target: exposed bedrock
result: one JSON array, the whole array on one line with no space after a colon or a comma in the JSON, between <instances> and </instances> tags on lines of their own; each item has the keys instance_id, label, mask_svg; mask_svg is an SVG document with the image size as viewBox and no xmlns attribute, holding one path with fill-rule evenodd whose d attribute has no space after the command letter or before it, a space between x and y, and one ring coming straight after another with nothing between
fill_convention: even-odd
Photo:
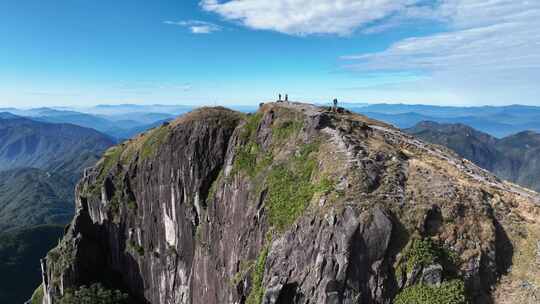
<instances>
[{"instance_id":1,"label":"exposed bedrock","mask_svg":"<svg viewBox=\"0 0 540 304\"><path fill-rule=\"evenodd\" d=\"M451 299L455 303L486 303L501 302L510 294L528 299L535 295L511 287L518 282L539 283L538 270L526 271L530 244L536 244L540 235L538 197L536 193L502 181L441 147L427 144L390 126L341 109L337 111L300 103L270 103L261 106L257 113L246 115L222 108L202 108L108 150L97 166L86 171L76 190L77 213L60 244L43 260L45 304L53 304L70 290L97 282L111 289L119 289L129 294L133 303L153 304L208 303L404 303L421 295Z\"/></svg>"}]
</instances>

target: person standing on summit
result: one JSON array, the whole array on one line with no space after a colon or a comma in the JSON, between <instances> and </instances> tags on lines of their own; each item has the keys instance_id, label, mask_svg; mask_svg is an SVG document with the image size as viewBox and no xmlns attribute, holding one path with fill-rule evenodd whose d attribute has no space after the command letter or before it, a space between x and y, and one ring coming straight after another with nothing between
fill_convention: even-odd
<instances>
[{"instance_id":1,"label":"person standing on summit","mask_svg":"<svg viewBox=\"0 0 540 304\"><path fill-rule=\"evenodd\" d=\"M333 103L333 111L337 111L338 99L336 98L334 98Z\"/></svg>"}]
</instances>

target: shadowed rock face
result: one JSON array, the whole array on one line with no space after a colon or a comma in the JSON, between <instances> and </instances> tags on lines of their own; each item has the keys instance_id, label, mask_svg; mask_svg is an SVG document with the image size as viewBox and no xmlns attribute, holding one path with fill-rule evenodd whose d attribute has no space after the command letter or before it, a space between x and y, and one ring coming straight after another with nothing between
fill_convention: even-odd
<instances>
[{"instance_id":1,"label":"shadowed rock face","mask_svg":"<svg viewBox=\"0 0 540 304\"><path fill-rule=\"evenodd\" d=\"M437 147L426 144L387 125L340 109L336 112L310 105L293 103L270 103L262 106L256 114L247 116L221 108L203 108L109 150L97 166L87 172L77 188L77 213L63 240L43 261L45 294L44 303L51 304L68 289L95 282L127 291L135 302L156 304L183 303L390 303L406 293L409 288L428 286L443 288L447 282L462 282L470 299L480 304L500 301L491 289L502 290L518 280L529 279L534 286L536 273L519 272L530 261L512 260L516 252L526 252L529 244L539 235L537 194L499 181L487 172Z\"/></svg>"}]
</instances>

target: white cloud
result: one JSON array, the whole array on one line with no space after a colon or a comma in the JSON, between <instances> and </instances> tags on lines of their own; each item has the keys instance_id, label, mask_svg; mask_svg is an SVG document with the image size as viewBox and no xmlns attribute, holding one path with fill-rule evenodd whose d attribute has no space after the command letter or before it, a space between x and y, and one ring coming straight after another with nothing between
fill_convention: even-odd
<instances>
[{"instance_id":1,"label":"white cloud","mask_svg":"<svg viewBox=\"0 0 540 304\"><path fill-rule=\"evenodd\" d=\"M188 28L193 34L209 34L214 32L221 31L221 26L209 22L203 21L194 20L191 20L187 21L166 21L163 23L170 25L175 25Z\"/></svg>"},{"instance_id":2,"label":"white cloud","mask_svg":"<svg viewBox=\"0 0 540 304\"><path fill-rule=\"evenodd\" d=\"M429 81L421 84L426 88L438 86L468 95L480 99L484 96L491 98L512 98L512 92L515 102L524 102L523 98L527 97L529 102L536 98L535 102L539 102L538 95L540 88L537 83L540 78L540 30L540 1L506 0L442 0L441 4L434 10L431 18L445 21L448 27L446 32L423 37L413 37L398 41L382 52L343 56L346 68L361 72L416 71L428 73Z\"/></svg>"},{"instance_id":3,"label":"white cloud","mask_svg":"<svg viewBox=\"0 0 540 304\"><path fill-rule=\"evenodd\" d=\"M475 69L504 70L516 68L540 68L540 2L508 0L445 0L436 13L448 19L451 30L447 32L424 37L416 37L405 39L396 43L384 51L377 53L344 56L343 59L351 60L350 67L360 70L405 70L409 69L430 70Z\"/></svg>"},{"instance_id":4,"label":"white cloud","mask_svg":"<svg viewBox=\"0 0 540 304\"><path fill-rule=\"evenodd\" d=\"M383 19L399 12L405 12L410 9L419 10L413 5L425 1L419 0L232 0L224 2L218 2L218 0L202 0L200 4L204 10L216 13L227 19L237 21L250 28L264 30L270 30L293 35L328 34L348 35L358 28L366 26L373 22Z\"/></svg>"},{"instance_id":5,"label":"white cloud","mask_svg":"<svg viewBox=\"0 0 540 304\"><path fill-rule=\"evenodd\" d=\"M475 99L485 102L514 98L513 102L539 102L540 87L537 83L540 76L540 0L200 0L201 7L206 11L215 13L224 18L252 29L274 31L291 35L304 36L316 34L347 35L355 33L376 34L421 20L438 23L443 30L439 33L426 36L406 38L396 42L385 50L375 53L362 53L343 56L343 64L347 69L363 73L418 72L422 79L413 84L409 82L405 84L410 91L426 90L438 90L453 98L459 98L464 102Z\"/></svg>"}]
</instances>

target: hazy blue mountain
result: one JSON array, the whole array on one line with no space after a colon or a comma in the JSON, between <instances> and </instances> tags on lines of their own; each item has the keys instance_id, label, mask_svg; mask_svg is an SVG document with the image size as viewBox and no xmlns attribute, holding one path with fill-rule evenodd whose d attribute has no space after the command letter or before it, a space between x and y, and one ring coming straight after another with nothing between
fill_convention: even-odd
<instances>
[{"instance_id":1,"label":"hazy blue mountain","mask_svg":"<svg viewBox=\"0 0 540 304\"><path fill-rule=\"evenodd\" d=\"M130 113L155 113L168 114L173 116L177 116L183 113L190 111L195 107L187 105L158 105L160 104L151 105L119 104L121 105L98 105L90 108L76 109L79 111L92 114L101 115L122 115Z\"/></svg>"},{"instance_id":2,"label":"hazy blue mountain","mask_svg":"<svg viewBox=\"0 0 540 304\"><path fill-rule=\"evenodd\" d=\"M23 303L40 282L40 269L39 260L55 245L63 230L63 226L70 221L74 213L74 188L84 168L93 166L104 150L115 142L109 137L95 130L70 124L51 124L4 113L0 115L0 271L2 275L0 279L0 303ZM54 226L41 226L45 224Z\"/></svg>"},{"instance_id":3,"label":"hazy blue mountain","mask_svg":"<svg viewBox=\"0 0 540 304\"><path fill-rule=\"evenodd\" d=\"M62 171L74 175L78 175L84 167L92 166L105 149L114 144L113 140L109 137L92 129L82 127L70 124L56 124L40 122L25 118L17 118L0 119L0 170L31 167L56 172Z\"/></svg>"},{"instance_id":4,"label":"hazy blue mountain","mask_svg":"<svg viewBox=\"0 0 540 304\"><path fill-rule=\"evenodd\" d=\"M155 122L145 125L137 126L130 129L124 130L121 131L116 134L117 138L122 139L126 139L131 138L138 134L142 133L146 131L157 127L168 121L173 120L171 119L166 119L162 120L156 121Z\"/></svg>"},{"instance_id":5,"label":"hazy blue mountain","mask_svg":"<svg viewBox=\"0 0 540 304\"><path fill-rule=\"evenodd\" d=\"M87 128L91 128L104 133L111 135L111 131L118 130L122 129L121 128L118 123L98 116L81 113L73 112L69 112L72 114L58 115L44 115L32 117L33 120L52 123L67 123L76 125L81 126Z\"/></svg>"},{"instance_id":6,"label":"hazy blue mountain","mask_svg":"<svg viewBox=\"0 0 540 304\"><path fill-rule=\"evenodd\" d=\"M382 120L401 128L409 128L422 121L432 121L449 124L459 123L464 124L491 135L499 138L527 130L531 130L540 132L540 107L530 106L515 105L499 107L488 106L476 107L455 107L423 105L389 104L372 104L368 105L362 104L357 105L353 104L347 104L347 108L351 110L368 116L374 118Z\"/></svg>"},{"instance_id":7,"label":"hazy blue mountain","mask_svg":"<svg viewBox=\"0 0 540 304\"><path fill-rule=\"evenodd\" d=\"M448 106L421 105L399 104L382 104L368 104L370 105L361 104L357 105L353 104L348 104L350 108L358 109L363 112L373 112L391 114L401 114L413 112L428 116L443 117L480 116L493 116L498 114L509 115L516 115L524 117L530 117L540 115L540 107L534 106L517 105L501 106L480 106L470 107Z\"/></svg>"},{"instance_id":8,"label":"hazy blue mountain","mask_svg":"<svg viewBox=\"0 0 540 304\"><path fill-rule=\"evenodd\" d=\"M30 118L35 121L62 124L70 124L93 129L117 139L122 139L126 138L126 134L131 136L139 132L146 131L149 126L154 126L173 118L188 111L191 108L184 106L147 106L125 105L123 106L102 106L76 111L67 107L57 108L50 108L46 107L22 110L11 108L0 109L2 115L0 118L15 118L14 116ZM160 110L164 112L153 112L150 110Z\"/></svg>"},{"instance_id":9,"label":"hazy blue mountain","mask_svg":"<svg viewBox=\"0 0 540 304\"><path fill-rule=\"evenodd\" d=\"M0 119L15 119L20 117L9 112L0 112Z\"/></svg>"},{"instance_id":10,"label":"hazy blue mountain","mask_svg":"<svg viewBox=\"0 0 540 304\"><path fill-rule=\"evenodd\" d=\"M109 137L94 130L70 124L54 124L35 121L25 118L17 118L0 119L0 231L18 227L46 224L65 224L73 214L73 195L74 187L85 168L93 166L104 151L115 143Z\"/></svg>"},{"instance_id":11,"label":"hazy blue mountain","mask_svg":"<svg viewBox=\"0 0 540 304\"><path fill-rule=\"evenodd\" d=\"M144 113L134 112L136 113L131 113L111 115L104 115L103 117L116 122L122 122L127 125L128 121L135 124L130 127L136 127L142 124L149 124L154 123L160 121L172 119L178 115L173 115L165 113Z\"/></svg>"},{"instance_id":12,"label":"hazy blue mountain","mask_svg":"<svg viewBox=\"0 0 540 304\"><path fill-rule=\"evenodd\" d=\"M463 157L494 173L502 178L535 190L540 191L540 134L532 131L525 131L499 139L470 127L462 124L441 124L434 122L421 122L412 128L404 130L427 141L445 146L453 150Z\"/></svg>"},{"instance_id":13,"label":"hazy blue mountain","mask_svg":"<svg viewBox=\"0 0 540 304\"><path fill-rule=\"evenodd\" d=\"M422 121L430 121L436 119L433 117L427 116L412 112L406 113L395 114L391 114L375 112L363 112L357 111L371 118L384 121L392 124L401 128L409 128Z\"/></svg>"}]
</instances>

